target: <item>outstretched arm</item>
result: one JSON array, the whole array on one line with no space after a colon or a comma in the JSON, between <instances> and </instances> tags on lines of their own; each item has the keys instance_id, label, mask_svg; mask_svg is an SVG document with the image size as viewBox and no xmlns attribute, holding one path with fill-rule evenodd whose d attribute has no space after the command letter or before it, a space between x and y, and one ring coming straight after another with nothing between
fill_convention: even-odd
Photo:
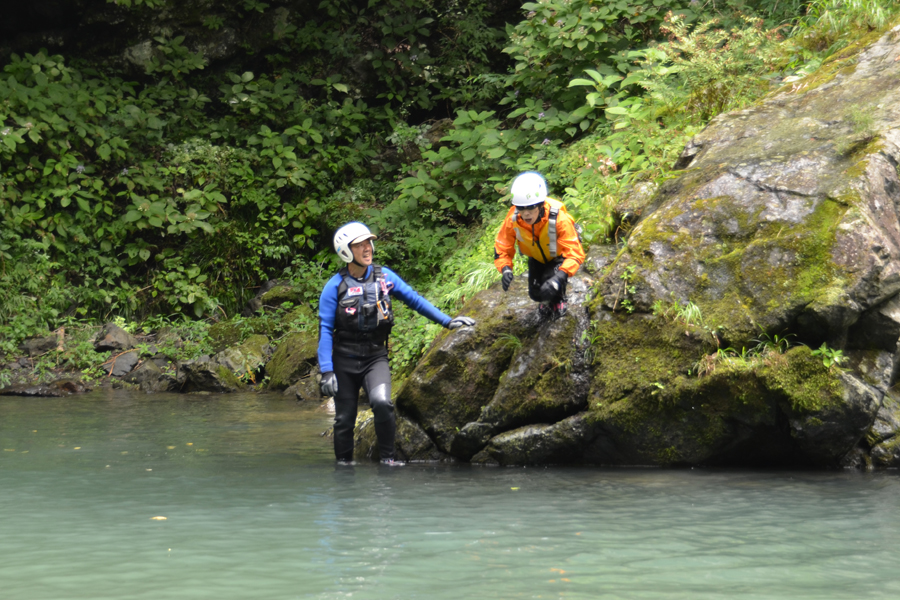
<instances>
[{"instance_id":1,"label":"outstretched arm","mask_svg":"<svg viewBox=\"0 0 900 600\"><path fill-rule=\"evenodd\" d=\"M464 326L475 326L475 319L459 316L452 319L434 306L419 294L401 278L385 267L383 271L387 281L392 284L390 294L395 295L411 308L436 323L450 329L454 329Z\"/></svg>"},{"instance_id":2,"label":"outstretched arm","mask_svg":"<svg viewBox=\"0 0 900 600\"><path fill-rule=\"evenodd\" d=\"M394 272L384 266L382 269L387 282L392 285L389 293L398 298L415 311L432 321L445 327L449 325L451 318L438 309L420 295Z\"/></svg>"}]
</instances>

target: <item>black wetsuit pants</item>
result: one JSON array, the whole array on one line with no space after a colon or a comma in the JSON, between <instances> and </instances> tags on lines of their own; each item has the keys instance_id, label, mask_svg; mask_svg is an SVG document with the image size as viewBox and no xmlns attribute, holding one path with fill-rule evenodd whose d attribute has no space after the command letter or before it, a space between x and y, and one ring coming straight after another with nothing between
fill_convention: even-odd
<instances>
[{"instance_id":1,"label":"black wetsuit pants","mask_svg":"<svg viewBox=\"0 0 900 600\"><path fill-rule=\"evenodd\" d=\"M344 356L334 353L333 362L338 388L335 397L334 445L335 455L338 460L353 460L354 432L360 388L365 388L374 416L374 423L378 444L380 459L391 459L394 455L395 432L396 428L394 410L391 400L391 377L387 354L362 358Z\"/></svg>"},{"instance_id":2,"label":"black wetsuit pants","mask_svg":"<svg viewBox=\"0 0 900 600\"><path fill-rule=\"evenodd\" d=\"M541 287L550 277L554 275L564 261L564 257L558 257L548 263L542 263L528 256L528 292L531 299L537 302L544 302L551 304L565 300L566 296L566 284L562 285L556 298L546 301L541 298Z\"/></svg>"}]
</instances>

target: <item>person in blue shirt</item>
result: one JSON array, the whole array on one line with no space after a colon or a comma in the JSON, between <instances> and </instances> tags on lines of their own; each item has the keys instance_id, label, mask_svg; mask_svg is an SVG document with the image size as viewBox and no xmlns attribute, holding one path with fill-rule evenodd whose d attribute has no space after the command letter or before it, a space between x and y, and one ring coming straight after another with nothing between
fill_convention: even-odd
<instances>
[{"instance_id":1,"label":"person in blue shirt","mask_svg":"<svg viewBox=\"0 0 900 600\"><path fill-rule=\"evenodd\" d=\"M394 295L408 306L434 322L450 329L475 325L474 319L462 316L451 318L432 305L390 269L373 263L375 237L363 223L351 222L338 229L334 237L335 252L347 264L327 282L320 297L319 308L320 332L318 351L318 359L321 375L320 388L323 396L333 397L335 406L334 445L336 460L341 464L352 464L355 422L360 388L365 388L374 416L374 423L381 463L392 465L401 464L394 460L395 422L394 408L391 399L391 381L387 344L394 317L390 298Z\"/></svg>"}]
</instances>

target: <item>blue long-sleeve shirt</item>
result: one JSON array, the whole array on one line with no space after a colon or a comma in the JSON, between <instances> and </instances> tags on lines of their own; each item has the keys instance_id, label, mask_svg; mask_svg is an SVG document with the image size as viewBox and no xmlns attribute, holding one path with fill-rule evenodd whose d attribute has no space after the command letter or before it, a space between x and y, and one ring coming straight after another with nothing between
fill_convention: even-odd
<instances>
[{"instance_id":1,"label":"blue long-sleeve shirt","mask_svg":"<svg viewBox=\"0 0 900 600\"><path fill-rule=\"evenodd\" d=\"M332 361L335 324L338 301L338 288L343 279L340 274L335 274L326 284L320 296L319 307L320 332L318 350L318 358L321 373L325 373L334 370ZM450 323L451 318L438 309L420 295L410 286L390 269L382 266L382 273L388 285L390 296L395 296L412 309L434 322L446 327ZM362 283L369 277L372 267L368 266L363 277L357 280Z\"/></svg>"}]
</instances>

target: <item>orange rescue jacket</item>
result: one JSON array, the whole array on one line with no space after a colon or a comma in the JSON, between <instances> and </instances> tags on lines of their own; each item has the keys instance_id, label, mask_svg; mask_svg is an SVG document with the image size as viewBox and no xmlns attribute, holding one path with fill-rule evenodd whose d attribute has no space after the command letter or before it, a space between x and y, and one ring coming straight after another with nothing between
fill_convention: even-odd
<instances>
[{"instance_id":1,"label":"orange rescue jacket","mask_svg":"<svg viewBox=\"0 0 900 600\"><path fill-rule=\"evenodd\" d=\"M521 253L543 263L547 263L560 256L564 258L560 269L572 277L586 258L576 231L574 220L568 213L564 205L557 200L549 198L545 201L543 217L533 225L529 225L522 220L515 206L511 207L495 239L495 265L499 272L506 266L512 267L516 242ZM553 233L553 222L551 213L556 213L555 226L555 245Z\"/></svg>"}]
</instances>

